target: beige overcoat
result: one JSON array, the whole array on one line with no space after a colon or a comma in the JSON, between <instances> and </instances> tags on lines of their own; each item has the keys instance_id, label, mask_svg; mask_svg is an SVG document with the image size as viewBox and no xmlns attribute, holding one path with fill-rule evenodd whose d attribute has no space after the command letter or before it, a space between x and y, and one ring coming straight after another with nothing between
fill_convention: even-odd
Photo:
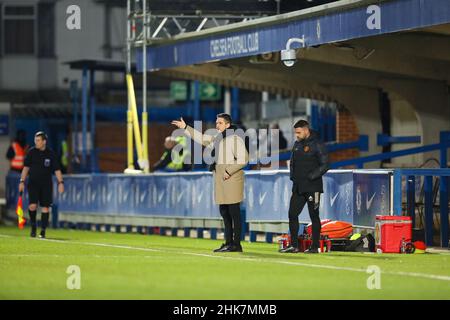
<instances>
[{"instance_id":1,"label":"beige overcoat","mask_svg":"<svg viewBox=\"0 0 450 320\"><path fill-rule=\"evenodd\" d=\"M244 173L242 169L246 166L249 156L244 143L243 139L234 134L228 136L221 140L218 146L217 163L213 173L214 185L214 197L216 204L232 204L242 202L244 197ZM214 141L214 136L203 134L189 126L186 126L186 135L200 144L208 147ZM226 171L231 177L225 181L223 178Z\"/></svg>"}]
</instances>

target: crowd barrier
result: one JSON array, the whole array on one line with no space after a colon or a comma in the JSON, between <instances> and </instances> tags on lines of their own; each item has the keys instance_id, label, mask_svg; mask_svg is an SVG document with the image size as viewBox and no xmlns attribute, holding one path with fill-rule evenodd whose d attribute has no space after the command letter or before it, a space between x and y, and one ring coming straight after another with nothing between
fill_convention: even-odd
<instances>
[{"instance_id":1,"label":"crowd barrier","mask_svg":"<svg viewBox=\"0 0 450 320\"><path fill-rule=\"evenodd\" d=\"M65 223L163 227L172 228L204 228L215 229L223 227L218 208L214 203L212 174L208 172L190 172L186 173L157 173L146 175L102 174L65 175L65 192L58 195L55 182L54 191L53 225L56 227ZM375 216L379 214L392 214L392 170L330 170L324 177L324 192L322 196L320 210L321 218L346 221L358 226L370 228L374 226ZM254 240L254 232L279 233L288 232L288 210L292 187L288 170L264 171L246 171L245 190L245 197L242 207L243 217ZM18 174L8 174L6 186L7 208L14 212L18 195L17 187L19 178ZM299 217L301 223L310 223L306 205ZM24 200L24 209L27 205L28 197L25 191Z\"/></svg>"}]
</instances>

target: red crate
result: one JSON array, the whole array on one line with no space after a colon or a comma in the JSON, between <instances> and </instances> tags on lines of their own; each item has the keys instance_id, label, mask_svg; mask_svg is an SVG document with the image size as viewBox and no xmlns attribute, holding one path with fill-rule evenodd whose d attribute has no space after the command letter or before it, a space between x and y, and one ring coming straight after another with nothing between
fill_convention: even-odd
<instances>
[{"instance_id":1,"label":"red crate","mask_svg":"<svg viewBox=\"0 0 450 320\"><path fill-rule=\"evenodd\" d=\"M410 242L412 238L412 222L411 217L401 216L376 216L375 229L375 235L376 247L378 252L387 253L401 253L402 241L406 242Z\"/></svg>"}]
</instances>

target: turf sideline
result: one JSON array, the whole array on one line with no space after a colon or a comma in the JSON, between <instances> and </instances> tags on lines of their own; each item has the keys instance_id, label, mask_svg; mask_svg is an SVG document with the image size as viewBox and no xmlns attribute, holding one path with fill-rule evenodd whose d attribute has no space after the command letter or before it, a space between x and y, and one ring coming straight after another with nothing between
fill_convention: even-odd
<instances>
[{"instance_id":1,"label":"turf sideline","mask_svg":"<svg viewBox=\"0 0 450 320\"><path fill-rule=\"evenodd\" d=\"M29 240L51 242L65 244L73 244L104 247L151 252L178 254L197 256L220 259L226 259L238 261L260 262L280 264L290 265L311 268L317 268L344 271L360 272L367 273L367 269L344 267L328 265L324 265L312 264L288 261L267 259L252 258L251 256L244 258L209 254L204 254L191 252L179 251L155 248L147 248L119 245L91 242L80 242L64 240L48 239L31 239ZM450 276L437 275L420 273L402 272L389 272L381 271L382 274L389 275L413 277L444 281L450 281ZM13 238L14 236L0 234L0 237L7 238Z\"/></svg>"}]
</instances>

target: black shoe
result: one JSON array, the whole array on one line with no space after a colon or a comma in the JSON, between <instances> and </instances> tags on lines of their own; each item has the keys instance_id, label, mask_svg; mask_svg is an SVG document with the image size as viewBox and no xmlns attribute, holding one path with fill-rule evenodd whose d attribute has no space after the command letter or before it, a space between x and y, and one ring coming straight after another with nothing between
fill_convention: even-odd
<instances>
[{"instance_id":1,"label":"black shoe","mask_svg":"<svg viewBox=\"0 0 450 320\"><path fill-rule=\"evenodd\" d=\"M39 238L44 239L46 237L45 232L45 230L41 230L39 237Z\"/></svg>"},{"instance_id":2,"label":"black shoe","mask_svg":"<svg viewBox=\"0 0 450 320\"><path fill-rule=\"evenodd\" d=\"M242 248L239 244L239 246L235 245L231 245L229 246L228 246L223 250L220 252L243 252Z\"/></svg>"},{"instance_id":3,"label":"black shoe","mask_svg":"<svg viewBox=\"0 0 450 320\"><path fill-rule=\"evenodd\" d=\"M223 252L227 251L230 246L231 245L229 245L225 243L223 243L220 248L213 250L213 252Z\"/></svg>"},{"instance_id":4,"label":"black shoe","mask_svg":"<svg viewBox=\"0 0 450 320\"><path fill-rule=\"evenodd\" d=\"M300 252L298 248L294 246L291 245L287 247L278 251L281 253L298 253Z\"/></svg>"},{"instance_id":5,"label":"black shoe","mask_svg":"<svg viewBox=\"0 0 450 320\"><path fill-rule=\"evenodd\" d=\"M304 253L311 254L315 254L320 253L320 249L319 248L311 247L310 248L304 251Z\"/></svg>"},{"instance_id":6,"label":"black shoe","mask_svg":"<svg viewBox=\"0 0 450 320\"><path fill-rule=\"evenodd\" d=\"M240 245L235 245L229 246L227 251L225 252L243 252L242 246L239 244Z\"/></svg>"},{"instance_id":7,"label":"black shoe","mask_svg":"<svg viewBox=\"0 0 450 320\"><path fill-rule=\"evenodd\" d=\"M31 231L30 236L33 238L37 237L36 236L36 227L31 227Z\"/></svg>"}]
</instances>

